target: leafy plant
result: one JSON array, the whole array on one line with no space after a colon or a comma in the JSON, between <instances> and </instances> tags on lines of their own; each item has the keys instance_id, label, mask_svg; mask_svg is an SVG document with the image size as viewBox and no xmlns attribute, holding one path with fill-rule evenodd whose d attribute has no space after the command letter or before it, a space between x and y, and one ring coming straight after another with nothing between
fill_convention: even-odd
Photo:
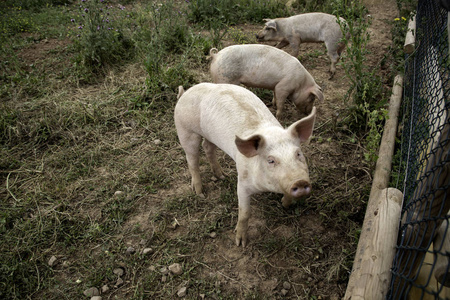
<instances>
[{"instance_id":1,"label":"leafy plant","mask_svg":"<svg viewBox=\"0 0 450 300\"><path fill-rule=\"evenodd\" d=\"M71 19L78 33L74 37L75 46L78 56L76 60L77 64L92 70L97 70L104 66L121 60L130 55L131 46L130 42L126 36L124 36L120 18L126 18L124 11L125 7L121 5L116 6L110 5L106 0L81 0L80 3L78 16Z\"/></svg>"},{"instance_id":2,"label":"leafy plant","mask_svg":"<svg viewBox=\"0 0 450 300\"><path fill-rule=\"evenodd\" d=\"M370 38L368 29L371 24L371 19L365 16L367 10L361 1L343 1L335 10L338 16L340 12L346 21L337 20L344 34L343 40L346 44L346 52L341 58L342 63L345 73L351 84L346 95L347 100L351 97L353 100L353 105L349 109L350 114L353 115L350 125L353 130L359 131L363 129L367 130L365 159L369 162L375 162L377 159L377 154L378 146L381 140L382 127L387 114L385 109L381 108L385 101L380 101L382 94L381 81L379 77L376 73L377 69L369 66L366 61L369 51L367 48Z\"/></svg>"},{"instance_id":3,"label":"leafy plant","mask_svg":"<svg viewBox=\"0 0 450 300\"><path fill-rule=\"evenodd\" d=\"M263 18L271 17L275 15L288 15L288 10L286 6L283 2L272 0L228 0L224 1L216 0L194 0L189 2L188 9L188 17L190 21L210 28L217 24L232 25L242 22L261 22Z\"/></svg>"}]
</instances>

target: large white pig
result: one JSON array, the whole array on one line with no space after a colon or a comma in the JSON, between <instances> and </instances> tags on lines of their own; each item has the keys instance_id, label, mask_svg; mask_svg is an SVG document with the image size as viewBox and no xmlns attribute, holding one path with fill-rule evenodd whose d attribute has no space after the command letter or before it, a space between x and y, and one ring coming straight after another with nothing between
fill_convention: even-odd
<instances>
[{"instance_id":1,"label":"large white pig","mask_svg":"<svg viewBox=\"0 0 450 300\"><path fill-rule=\"evenodd\" d=\"M308 140L312 133L314 125L316 110L314 106L310 115L296 122L284 129L270 111L258 97L243 87L227 84L201 83L192 87L186 91L180 86L177 102L174 113L175 124L180 142L185 152L190 173L192 177L192 186L196 194L202 195L202 186L199 168L199 150L202 139L205 153L214 174L218 178L223 178L223 173L216 156L216 147L220 148L235 161L238 175L237 191L239 207L238 220L236 228L236 245L242 244L245 248L247 241L248 222L250 215L250 201L251 195L262 192L272 192L285 194L281 203L286 207L291 204L292 200L309 194L311 190L311 186L307 164L300 147L300 143Z\"/></svg>"},{"instance_id":2,"label":"large white pig","mask_svg":"<svg viewBox=\"0 0 450 300\"><path fill-rule=\"evenodd\" d=\"M331 61L330 73L332 78L337 70L335 66L339 59L345 45L341 40L343 36L341 28L337 21L337 16L324 13L314 12L316 13L306 13L284 18L268 19L264 19L266 22L264 28L255 35L259 41L275 41L279 42L275 47L282 48L289 45L293 48L293 56L298 57L300 43L311 42L315 43L320 42L325 43L329 57ZM345 19L340 18L341 24L346 24Z\"/></svg>"},{"instance_id":3,"label":"large white pig","mask_svg":"<svg viewBox=\"0 0 450 300\"><path fill-rule=\"evenodd\" d=\"M323 100L323 94L321 88L316 83L314 79L311 75L297 59L283 51L267 45L248 44L246 45L235 45L227 47L218 52L214 47L210 51L210 55L212 59L210 70L212 78L215 83L228 83L237 85L242 84L248 87L253 87L269 89L274 91L273 104L277 109L276 116L279 120L282 114L286 98L290 97L299 111L307 115L311 112L316 96L319 100Z\"/></svg>"}]
</instances>

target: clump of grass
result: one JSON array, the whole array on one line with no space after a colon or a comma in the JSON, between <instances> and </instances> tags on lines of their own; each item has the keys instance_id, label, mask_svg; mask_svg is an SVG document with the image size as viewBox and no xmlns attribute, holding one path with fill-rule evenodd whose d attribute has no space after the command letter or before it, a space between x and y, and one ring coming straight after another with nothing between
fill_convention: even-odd
<instances>
[{"instance_id":1,"label":"clump of grass","mask_svg":"<svg viewBox=\"0 0 450 300\"><path fill-rule=\"evenodd\" d=\"M367 10L361 1L353 1L344 5L340 5L335 8L334 13L346 19L346 22L341 22L338 18L338 22L344 34L343 40L346 44L346 52L341 58L342 65L345 71L346 76L350 81L351 85L346 94L346 99L352 98L353 104L349 109L349 114L347 119L350 129L357 132L367 132L365 145L366 151L364 155L367 162L374 163L378 158L377 153L381 137L382 126L387 114L383 106L386 102L382 94L381 78L376 73L377 69L368 65L366 61L369 51L367 47L370 39L368 29L371 24L371 18L366 16Z\"/></svg>"},{"instance_id":2,"label":"clump of grass","mask_svg":"<svg viewBox=\"0 0 450 300\"><path fill-rule=\"evenodd\" d=\"M188 17L191 22L203 25L210 28L215 24L232 25L245 22L261 22L263 18L272 17L276 15L280 16L288 14L288 10L283 2L272 0L228 0L224 1L216 0L196 0L192 1L189 1L188 10Z\"/></svg>"},{"instance_id":3,"label":"clump of grass","mask_svg":"<svg viewBox=\"0 0 450 300\"><path fill-rule=\"evenodd\" d=\"M132 49L130 41L128 37L124 35L124 31L122 27L123 21L120 20L127 17L125 7L119 4L118 6L111 5L108 1L100 0L81 0L78 14L71 19L75 31L73 39L77 53L76 63L89 70L98 70L102 67L122 60L130 56Z\"/></svg>"}]
</instances>

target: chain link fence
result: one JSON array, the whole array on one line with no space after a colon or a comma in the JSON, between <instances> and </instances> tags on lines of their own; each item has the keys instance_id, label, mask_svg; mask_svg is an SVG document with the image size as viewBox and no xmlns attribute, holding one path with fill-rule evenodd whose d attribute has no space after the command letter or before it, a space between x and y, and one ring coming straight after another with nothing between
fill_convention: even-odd
<instances>
[{"instance_id":1,"label":"chain link fence","mask_svg":"<svg viewBox=\"0 0 450 300\"><path fill-rule=\"evenodd\" d=\"M426 0L419 0L416 13L415 51L406 57L402 108L400 125L401 133L401 145L397 154L397 171L392 174L395 178L396 187L404 193L402 216L396 252L392 269L392 278L387 299L449 299L450 295L447 289L450 285L450 235L449 231L450 187L450 77L448 12L446 1Z\"/></svg>"}]
</instances>

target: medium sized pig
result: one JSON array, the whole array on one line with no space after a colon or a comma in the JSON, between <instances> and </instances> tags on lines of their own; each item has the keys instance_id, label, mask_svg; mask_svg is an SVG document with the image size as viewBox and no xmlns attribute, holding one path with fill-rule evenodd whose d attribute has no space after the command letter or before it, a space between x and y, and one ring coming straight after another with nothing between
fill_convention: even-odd
<instances>
[{"instance_id":1,"label":"medium sized pig","mask_svg":"<svg viewBox=\"0 0 450 300\"><path fill-rule=\"evenodd\" d=\"M316 43L321 42L325 43L329 57L331 61L330 73L331 73L330 79L334 76L336 69L335 65L339 60L345 45L341 40L343 36L341 28L337 21L337 16L324 13L314 12L316 13L306 13L293 16L286 18L264 19L266 22L264 28L256 34L257 41L275 41L280 42L275 46L280 49L288 45L292 46L293 52L293 56L297 57L299 52L299 47L301 43L308 42ZM340 24L346 24L346 20L340 17Z\"/></svg>"},{"instance_id":2,"label":"medium sized pig","mask_svg":"<svg viewBox=\"0 0 450 300\"><path fill-rule=\"evenodd\" d=\"M306 160L300 147L300 143L308 140L312 133L315 120L316 110L314 106L310 115L296 122L284 129L270 111L258 97L244 87L228 84L201 83L192 87L185 92L183 88L179 87L178 101L175 108L174 116L178 137L185 152L189 170L192 177L191 184L197 195L202 195L202 185L199 167L199 152L200 144L203 138L203 147L215 178L225 178L216 156L216 147L220 148L235 161L238 175L237 192L239 206L238 219L236 229L236 245L245 247L247 243L247 232L250 213L250 200L252 195L261 192L272 192L285 194L282 200L283 206L288 207L294 199L307 195L311 192L311 185Z\"/></svg>"},{"instance_id":3,"label":"medium sized pig","mask_svg":"<svg viewBox=\"0 0 450 300\"><path fill-rule=\"evenodd\" d=\"M252 87L269 89L274 91L273 104L277 109L276 116L279 120L281 118L286 98L290 97L299 111L307 115L311 112L316 97L322 101L323 95L321 88L316 83L314 79L298 60L282 50L277 49L271 46L255 44L248 44L246 45L235 45L227 47L218 52L216 48L210 49L210 56L212 59L210 70L212 78L215 83L228 83L237 85L242 84L248 87Z\"/></svg>"}]
</instances>

